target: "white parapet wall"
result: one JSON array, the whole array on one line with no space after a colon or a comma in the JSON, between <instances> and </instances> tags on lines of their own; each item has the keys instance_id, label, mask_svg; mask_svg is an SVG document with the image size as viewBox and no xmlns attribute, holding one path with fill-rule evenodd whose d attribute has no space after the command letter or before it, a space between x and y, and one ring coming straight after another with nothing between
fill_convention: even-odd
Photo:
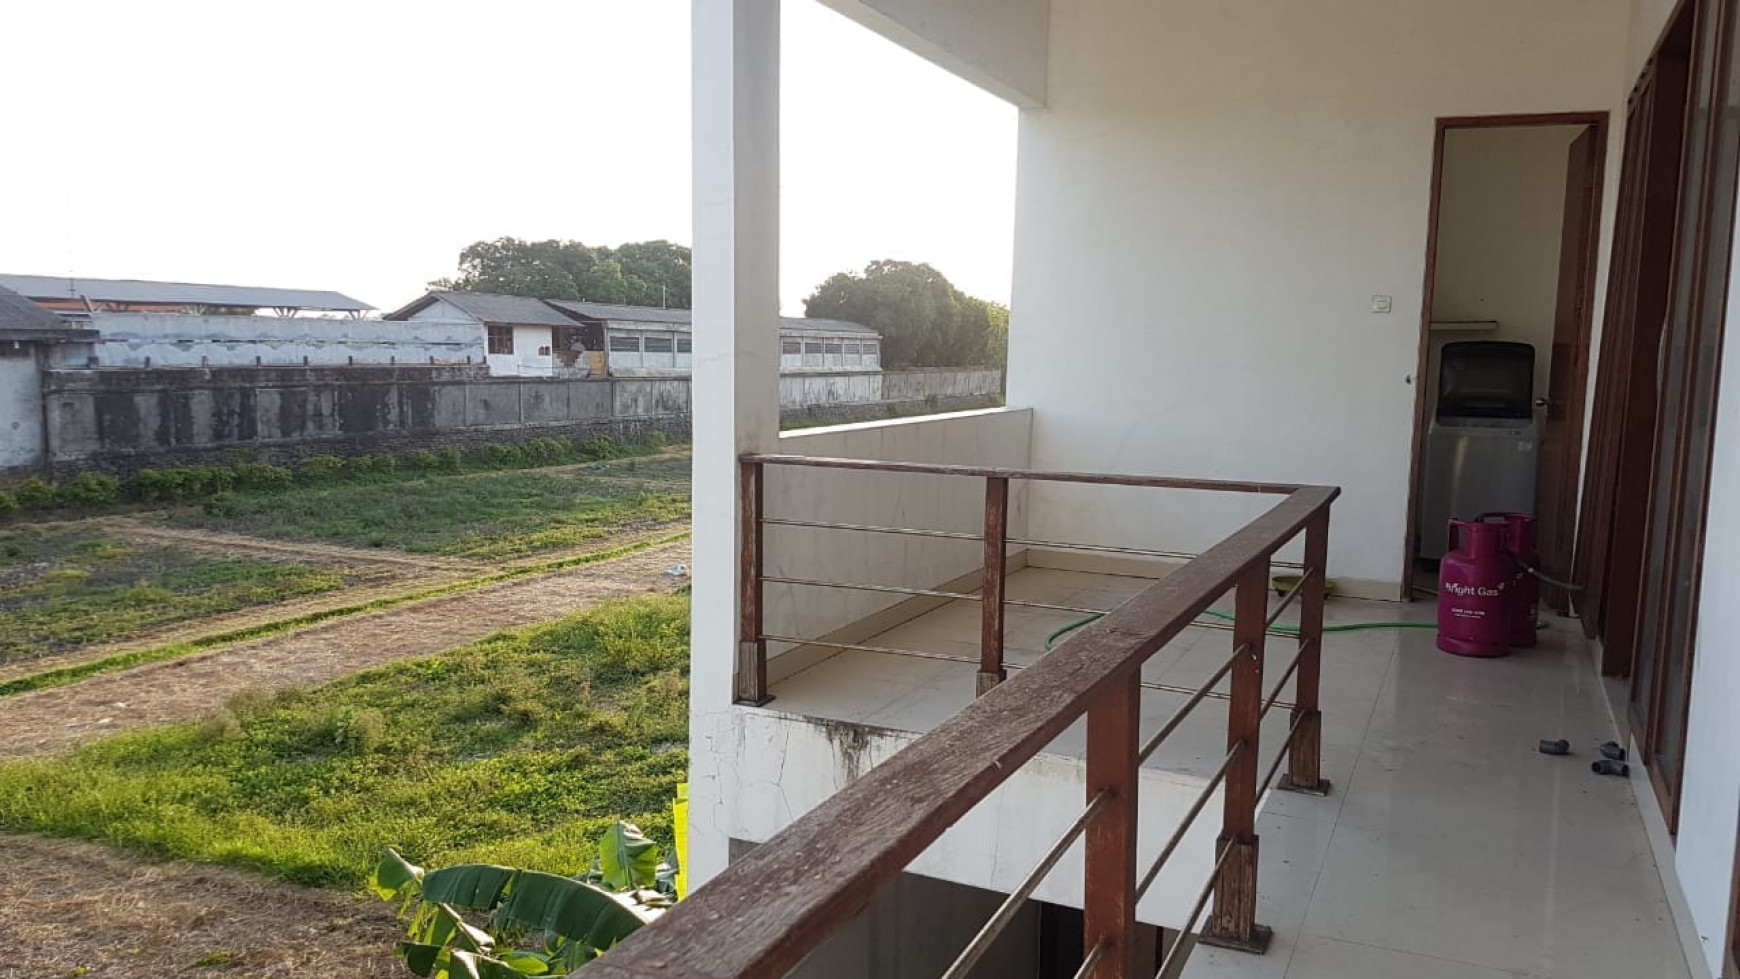
<instances>
[{"instance_id":1,"label":"white parapet wall","mask_svg":"<svg viewBox=\"0 0 1740 979\"><path fill-rule=\"evenodd\" d=\"M149 313L98 313L93 315L91 326L102 333L94 353L101 367L194 366L327 366L351 364L484 363L485 335L482 325L453 321L388 321L326 317L216 316Z\"/></svg>"},{"instance_id":2,"label":"white parapet wall","mask_svg":"<svg viewBox=\"0 0 1740 979\"><path fill-rule=\"evenodd\" d=\"M981 533L986 495L982 479L772 466L766 470L766 516L808 521ZM800 430L781 434L780 452L801 455L1016 468L1027 467L1032 413L1025 409L987 409ZM929 589L975 575L982 567L983 551L979 541L775 526L766 528L766 573L775 576ZM858 625L879 631L874 617L906 602L899 594L769 584L765 594L766 625L771 634L816 638ZM807 646L782 663L784 647L775 645L770 670L776 678L808 665L818 650ZM1010 536L1025 535L1025 491L1018 483L1011 491Z\"/></svg>"}]
</instances>

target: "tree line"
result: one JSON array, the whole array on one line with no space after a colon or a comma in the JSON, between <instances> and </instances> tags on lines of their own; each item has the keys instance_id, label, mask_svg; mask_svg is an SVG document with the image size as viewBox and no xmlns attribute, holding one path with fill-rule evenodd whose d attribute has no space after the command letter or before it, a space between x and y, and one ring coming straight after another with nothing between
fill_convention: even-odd
<instances>
[{"instance_id":1,"label":"tree line","mask_svg":"<svg viewBox=\"0 0 1740 979\"><path fill-rule=\"evenodd\" d=\"M878 259L859 271L843 271L827 278L805 300L805 316L846 320L867 325L882 335L882 365L889 368L1001 365L1006 361L1008 312L1004 305L965 294L930 264ZM473 243L460 253L458 275L429 283L431 288L535 297L686 309L691 305L692 260L690 248L662 240L629 243L616 247L590 246L578 241L526 241L510 237Z\"/></svg>"}]
</instances>

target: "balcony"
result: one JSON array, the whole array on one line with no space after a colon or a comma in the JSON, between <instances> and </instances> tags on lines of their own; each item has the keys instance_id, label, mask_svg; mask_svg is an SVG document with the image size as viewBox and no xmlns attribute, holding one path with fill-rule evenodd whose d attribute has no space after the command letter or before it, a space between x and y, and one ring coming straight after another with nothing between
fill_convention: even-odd
<instances>
[{"instance_id":1,"label":"balcony","mask_svg":"<svg viewBox=\"0 0 1740 979\"><path fill-rule=\"evenodd\" d=\"M1084 909L1082 976L1689 977L1630 785L1588 771L1593 745L1616 737L1601 687L1573 626L1554 622L1538 649L1501 661L1460 660L1435 651L1430 629L1352 629L1352 623L1425 621L1431 608L1324 597L1330 489L798 457L744 460L743 628L738 677L737 825L746 840L771 844L746 856L666 918L592 967L607 976L765 976L786 974L905 870L1011 895L926 974L965 977L1029 898ZM1045 483L1166 494L1226 493L1253 501L1254 516L1196 557L1119 544L1028 538ZM1153 961L1137 961L1136 923L1165 928ZM1542 737L1569 737L1580 756L1544 757L1534 747ZM1277 595L1269 579L1282 570L1301 579ZM921 568L892 584L871 572ZM982 566L964 574L959 561L976 553ZM898 513L943 519L902 525ZM962 530L966 509L982 522Z\"/></svg>"}]
</instances>

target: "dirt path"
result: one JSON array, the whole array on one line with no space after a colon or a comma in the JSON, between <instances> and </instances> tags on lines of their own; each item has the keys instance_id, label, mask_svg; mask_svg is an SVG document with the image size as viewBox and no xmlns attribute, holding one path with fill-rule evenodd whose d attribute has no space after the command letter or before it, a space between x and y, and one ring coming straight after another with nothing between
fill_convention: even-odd
<instances>
[{"instance_id":1,"label":"dirt path","mask_svg":"<svg viewBox=\"0 0 1740 979\"><path fill-rule=\"evenodd\" d=\"M313 685L398 659L432 655L504 629L546 620L613 598L672 589L682 582L665 573L669 566L690 561L687 541L604 562L514 580L370 613L342 618L297 632L245 642L208 653L97 676L69 685L6 698L0 708L0 759L60 751L91 738L121 730L193 718L215 708L241 689Z\"/></svg>"},{"instance_id":2,"label":"dirt path","mask_svg":"<svg viewBox=\"0 0 1740 979\"><path fill-rule=\"evenodd\" d=\"M383 979L410 974L391 955L395 942L403 936L389 905L369 898L275 882L234 871L181 862L152 863L95 845L0 834L0 894L28 895L28 899L0 901L0 935L6 936L6 953L0 960L0 979L134 979L138 977L321 977L325 979Z\"/></svg>"},{"instance_id":3,"label":"dirt path","mask_svg":"<svg viewBox=\"0 0 1740 979\"><path fill-rule=\"evenodd\" d=\"M387 565L400 570L481 574L490 568L484 563L450 556L415 554L384 549L361 548L305 541L271 539L213 530L175 528L131 520L117 519L108 524L107 529L116 536L130 542L171 546L179 549L226 556L241 554L270 558L361 566Z\"/></svg>"}]
</instances>

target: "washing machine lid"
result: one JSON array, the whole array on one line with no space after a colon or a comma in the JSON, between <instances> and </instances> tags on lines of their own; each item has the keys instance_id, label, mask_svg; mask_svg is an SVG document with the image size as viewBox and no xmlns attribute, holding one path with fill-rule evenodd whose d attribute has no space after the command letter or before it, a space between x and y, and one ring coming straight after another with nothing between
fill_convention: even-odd
<instances>
[{"instance_id":1,"label":"washing machine lid","mask_svg":"<svg viewBox=\"0 0 1740 979\"><path fill-rule=\"evenodd\" d=\"M1533 415L1534 348L1528 343L1509 341L1462 341L1444 345L1440 355L1439 398L1435 413L1436 418L1528 419Z\"/></svg>"}]
</instances>

